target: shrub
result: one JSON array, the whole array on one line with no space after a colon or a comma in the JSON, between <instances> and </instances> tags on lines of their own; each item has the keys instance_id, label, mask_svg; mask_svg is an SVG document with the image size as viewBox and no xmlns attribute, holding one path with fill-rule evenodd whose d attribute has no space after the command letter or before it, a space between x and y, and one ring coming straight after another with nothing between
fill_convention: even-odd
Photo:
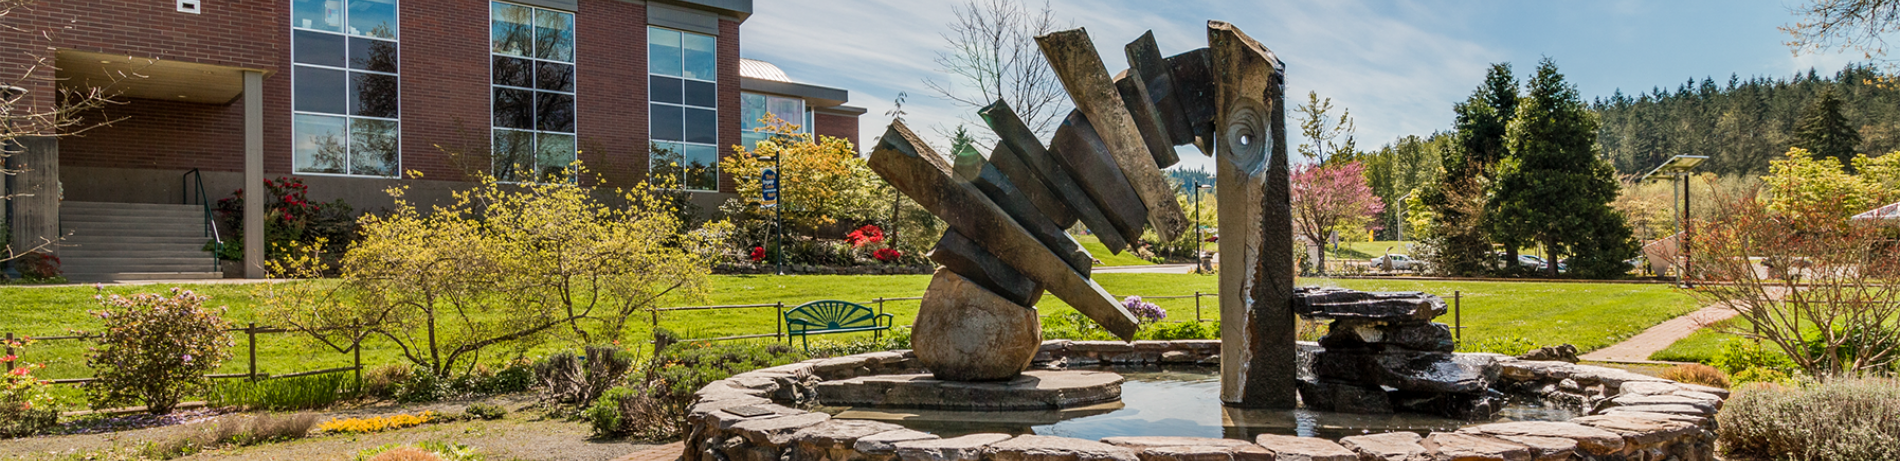
<instances>
[{"instance_id":1,"label":"shrub","mask_svg":"<svg viewBox=\"0 0 1900 461\"><path fill-rule=\"evenodd\" d=\"M209 383L205 376L230 356L228 350L233 344L224 331L228 326L220 315L224 309L210 310L202 306L207 297L173 287L171 297L145 293L124 297L113 295L101 301L109 309L91 313L103 320L104 328L98 339L99 347L91 349L86 363L96 371L96 380L85 384L84 389L95 408L138 402L144 403L152 414L167 414L184 396L203 391Z\"/></svg>"},{"instance_id":2,"label":"shrub","mask_svg":"<svg viewBox=\"0 0 1900 461\"><path fill-rule=\"evenodd\" d=\"M342 373L325 374L253 381L233 380L214 385L207 400L214 406L237 406L276 411L317 409L327 407L348 397L351 393L352 376Z\"/></svg>"},{"instance_id":3,"label":"shrub","mask_svg":"<svg viewBox=\"0 0 1900 461\"><path fill-rule=\"evenodd\" d=\"M23 278L29 281L39 282L60 281L63 273L61 260L53 254L35 251L21 256L15 263L15 267L21 274Z\"/></svg>"},{"instance_id":4,"label":"shrub","mask_svg":"<svg viewBox=\"0 0 1900 461\"><path fill-rule=\"evenodd\" d=\"M35 434L56 424L58 415L48 383L32 375L34 371L44 368L44 364L25 364L15 355L0 356L0 393L0 438L22 437ZM10 340L4 346L19 352L26 348L31 340Z\"/></svg>"},{"instance_id":5,"label":"shrub","mask_svg":"<svg viewBox=\"0 0 1900 461\"><path fill-rule=\"evenodd\" d=\"M416 426L441 419L438 413L431 411L425 411L415 414L398 414L376 417L350 418L335 418L324 422L318 425L318 430L330 433L370 433Z\"/></svg>"},{"instance_id":6,"label":"shrub","mask_svg":"<svg viewBox=\"0 0 1900 461\"><path fill-rule=\"evenodd\" d=\"M342 254L342 249L357 236L356 223L351 206L341 199L328 203L313 202L307 199L308 187L297 177L280 177L265 180L266 193L264 199L266 257L274 260L294 243L325 242L325 254ZM237 232L242 230L244 201L242 189L238 189L229 197L220 200L214 205L222 227ZM243 256L243 243L241 238L225 238L219 258L229 260L241 260ZM216 244L208 242L205 250L215 250Z\"/></svg>"},{"instance_id":7,"label":"shrub","mask_svg":"<svg viewBox=\"0 0 1900 461\"><path fill-rule=\"evenodd\" d=\"M263 415L254 417L234 416L222 417L211 423L198 425L194 431L143 446L140 455L142 459L171 459L225 446L247 446L302 438L307 436L318 417L310 414L290 415Z\"/></svg>"},{"instance_id":8,"label":"shrub","mask_svg":"<svg viewBox=\"0 0 1900 461\"><path fill-rule=\"evenodd\" d=\"M414 446L395 444L388 444L364 450L357 454L354 461L480 461L484 458L476 449L458 444L435 442L423 442Z\"/></svg>"},{"instance_id":9,"label":"shrub","mask_svg":"<svg viewBox=\"0 0 1900 461\"><path fill-rule=\"evenodd\" d=\"M609 390L582 415L601 435L621 435L632 434L654 440L669 439L684 435L688 430L686 416L696 391L712 382L751 370L792 363L806 357L797 350L781 344L729 344L689 343L664 349L649 365L645 381Z\"/></svg>"},{"instance_id":10,"label":"shrub","mask_svg":"<svg viewBox=\"0 0 1900 461\"><path fill-rule=\"evenodd\" d=\"M1875 460L1900 458L1900 400L1900 383L1892 379L1841 379L1799 387L1755 384L1742 387L1717 416L1720 431L1719 444L1728 455L1801 460Z\"/></svg>"},{"instance_id":11,"label":"shrub","mask_svg":"<svg viewBox=\"0 0 1900 461\"><path fill-rule=\"evenodd\" d=\"M509 361L498 370L479 363L469 374L458 379L452 388L461 393L476 395L487 395L513 393L525 391L532 387L536 380L534 374L533 362L524 357Z\"/></svg>"},{"instance_id":12,"label":"shrub","mask_svg":"<svg viewBox=\"0 0 1900 461\"><path fill-rule=\"evenodd\" d=\"M501 419L507 414L507 410L499 405L485 402L471 404L465 408L464 412L467 416L484 420L490 420Z\"/></svg>"},{"instance_id":13,"label":"shrub","mask_svg":"<svg viewBox=\"0 0 1900 461\"><path fill-rule=\"evenodd\" d=\"M1684 364L1664 370L1660 375L1661 378L1668 379L1679 382L1697 384L1728 389L1730 385L1729 377L1720 370L1710 366L1701 364Z\"/></svg>"},{"instance_id":14,"label":"shrub","mask_svg":"<svg viewBox=\"0 0 1900 461\"><path fill-rule=\"evenodd\" d=\"M371 369L363 375L362 394L368 397L382 399L392 398L397 394L397 390L405 383L410 380L411 367L397 364L388 364Z\"/></svg>"},{"instance_id":15,"label":"shrub","mask_svg":"<svg viewBox=\"0 0 1900 461\"><path fill-rule=\"evenodd\" d=\"M1139 339L1166 340L1195 339L1219 339L1219 324L1202 322L1177 322L1175 323L1157 323L1143 330L1138 336L1147 336Z\"/></svg>"},{"instance_id":16,"label":"shrub","mask_svg":"<svg viewBox=\"0 0 1900 461\"><path fill-rule=\"evenodd\" d=\"M1794 362L1781 353L1767 348L1759 341L1732 341L1723 345L1722 349L1710 361L1712 365L1734 377L1750 369L1761 369L1755 373L1776 372L1783 375L1796 368Z\"/></svg>"},{"instance_id":17,"label":"shrub","mask_svg":"<svg viewBox=\"0 0 1900 461\"><path fill-rule=\"evenodd\" d=\"M644 397L644 391L628 387L618 387L608 390L583 411L581 417L589 423L596 435L615 435L631 433L635 428L630 423L635 419L629 416L638 411L633 408L637 400Z\"/></svg>"},{"instance_id":18,"label":"shrub","mask_svg":"<svg viewBox=\"0 0 1900 461\"><path fill-rule=\"evenodd\" d=\"M407 373L408 380L399 382L394 390L394 399L399 402L404 403L435 402L442 399L450 393L442 378L419 367Z\"/></svg>"},{"instance_id":19,"label":"shrub","mask_svg":"<svg viewBox=\"0 0 1900 461\"><path fill-rule=\"evenodd\" d=\"M544 387L545 398L553 402L585 405L593 401L604 392L614 387L633 365L633 355L615 346L589 346L585 351L586 357L578 357L568 352L557 353L535 367L535 375Z\"/></svg>"}]
</instances>

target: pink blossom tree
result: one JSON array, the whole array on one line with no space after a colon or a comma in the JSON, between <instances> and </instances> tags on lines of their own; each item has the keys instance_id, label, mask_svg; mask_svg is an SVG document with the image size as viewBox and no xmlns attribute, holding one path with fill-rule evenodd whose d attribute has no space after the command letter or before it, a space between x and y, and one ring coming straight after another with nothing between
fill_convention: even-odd
<instances>
[{"instance_id":1,"label":"pink blossom tree","mask_svg":"<svg viewBox=\"0 0 1900 461\"><path fill-rule=\"evenodd\" d=\"M1329 234L1339 227L1373 223L1372 219L1384 210L1385 206L1379 197L1373 194L1365 178L1365 167L1359 161L1332 164L1311 164L1298 166L1291 178L1291 196L1295 222L1298 232L1312 242L1323 245ZM1326 269L1323 250L1315 267L1322 272Z\"/></svg>"}]
</instances>

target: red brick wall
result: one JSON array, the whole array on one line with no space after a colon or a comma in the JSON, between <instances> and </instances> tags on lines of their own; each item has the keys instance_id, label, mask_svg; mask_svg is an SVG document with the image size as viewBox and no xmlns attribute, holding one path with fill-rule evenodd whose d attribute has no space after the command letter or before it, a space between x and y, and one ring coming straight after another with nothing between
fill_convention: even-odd
<instances>
[{"instance_id":1,"label":"red brick wall","mask_svg":"<svg viewBox=\"0 0 1900 461\"><path fill-rule=\"evenodd\" d=\"M486 156L491 126L490 108L489 3L485 0L404 0L400 2L400 21L402 168L422 172L427 180L464 180L466 170L487 171L489 166ZM268 158L289 160L291 153L287 149L267 151ZM444 149L466 153L455 157L445 154Z\"/></svg>"},{"instance_id":2,"label":"red brick wall","mask_svg":"<svg viewBox=\"0 0 1900 461\"><path fill-rule=\"evenodd\" d=\"M647 166L648 141L647 72L645 6L614 0L583 0L576 18L577 100L577 123L583 163L609 186L628 186L644 179Z\"/></svg>"},{"instance_id":3,"label":"red brick wall","mask_svg":"<svg viewBox=\"0 0 1900 461\"><path fill-rule=\"evenodd\" d=\"M738 22L722 19L720 23L720 33L717 46L717 65L719 96L718 100L719 122L719 157L723 159L736 153L735 149L741 142L742 112L740 100L740 31ZM719 174L719 192L736 193L735 181L728 173L722 170Z\"/></svg>"},{"instance_id":4,"label":"red brick wall","mask_svg":"<svg viewBox=\"0 0 1900 461\"><path fill-rule=\"evenodd\" d=\"M851 142L859 151L864 151L866 147L859 144L859 121L857 116L834 115L821 112L814 114L814 133L822 137L835 137L844 139Z\"/></svg>"},{"instance_id":5,"label":"red brick wall","mask_svg":"<svg viewBox=\"0 0 1900 461\"><path fill-rule=\"evenodd\" d=\"M32 66L36 57L49 54L48 47L164 60L272 70L275 74L264 81L265 138L267 151L288 151L289 105L287 1L206 1L201 14L179 13L171 0L41 0L0 20L4 25L24 30L0 29L0 79L13 80ZM242 105L188 104L166 101L141 100L109 108L109 115L133 118L89 133L85 138L62 139L61 164L75 166L127 166L177 169L242 170ZM21 83L30 91L25 103L40 111L51 104L55 86L51 68L38 68L33 79ZM290 162L286 156L266 168L287 170ZM68 67L96 63L62 63ZM50 41L41 33L51 33Z\"/></svg>"}]
</instances>

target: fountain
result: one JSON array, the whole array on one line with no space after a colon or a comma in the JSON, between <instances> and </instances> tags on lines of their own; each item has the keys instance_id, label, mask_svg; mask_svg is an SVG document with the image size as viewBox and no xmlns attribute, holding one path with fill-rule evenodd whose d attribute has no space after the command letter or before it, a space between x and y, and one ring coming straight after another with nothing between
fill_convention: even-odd
<instances>
[{"instance_id":1,"label":"fountain","mask_svg":"<svg viewBox=\"0 0 1900 461\"><path fill-rule=\"evenodd\" d=\"M1037 36L1038 44L1076 105L1046 146L1001 100L979 111L1000 141L990 155L941 156L897 120L879 140L868 161L874 171L950 226L928 256L940 265L925 294L912 333L913 351L878 352L804 362L745 373L705 386L690 410L684 460L1133 459L1712 459L1712 418L1727 392L1600 367L1454 352L1448 328L1431 320L1446 311L1443 300L1425 293L1368 293L1335 289L1294 289L1283 86L1285 67L1272 52L1228 23L1208 22L1208 47L1164 57L1150 32L1124 47L1131 68L1112 77L1083 28ZM1220 287L1221 341L1133 341L1135 318L1090 278L1090 256L1065 230L1080 222L1117 253L1150 229L1170 241L1188 224L1160 170L1177 162L1172 146L1191 144L1215 159L1222 226ZM1215 405L1197 415L1221 431L1169 436L1170 422L1127 428L1097 441L1035 433L1087 432L1082 422L1140 411L1175 412ZM1042 341L1035 306L1046 290L1126 342ZM1165 377L1171 373L1117 366L1193 367L1219 364L1217 404L1211 375L1137 380L1137 394L1124 395L1125 371ZM1295 315L1332 321L1320 343L1295 343ZM1149 406L1165 398L1184 398L1180 404Z\"/></svg>"}]
</instances>

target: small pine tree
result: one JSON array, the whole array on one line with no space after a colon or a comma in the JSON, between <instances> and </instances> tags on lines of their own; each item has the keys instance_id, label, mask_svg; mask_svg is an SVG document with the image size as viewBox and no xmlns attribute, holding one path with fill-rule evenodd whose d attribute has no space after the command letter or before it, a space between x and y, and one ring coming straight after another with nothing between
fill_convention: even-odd
<instances>
[{"instance_id":1,"label":"small pine tree","mask_svg":"<svg viewBox=\"0 0 1900 461\"><path fill-rule=\"evenodd\" d=\"M1498 63L1491 66L1484 81L1466 101L1455 106L1454 142L1440 151L1444 172L1436 185L1423 188L1420 199L1431 211L1431 233L1423 239L1434 269L1445 275L1466 276L1482 274L1491 263L1486 253L1491 249L1487 230L1483 225L1486 211L1483 206L1488 188L1495 176L1496 162L1505 156L1504 139L1509 121L1515 117L1518 97L1517 82L1508 63Z\"/></svg>"},{"instance_id":2,"label":"small pine tree","mask_svg":"<svg viewBox=\"0 0 1900 461\"><path fill-rule=\"evenodd\" d=\"M1486 204L1493 241L1511 249L1542 244L1551 262L1550 274L1557 275L1556 262L1565 255L1576 256L1572 272L1589 277L1614 277L1627 269L1621 262L1633 256L1638 248L1623 217L1607 205L1618 196L1619 186L1611 166L1597 155L1596 138L1598 122L1581 100L1575 87L1565 82L1553 61L1547 58L1540 62L1534 77L1528 83L1528 93L1519 103L1515 118L1510 122L1505 142L1510 154L1500 163L1492 199Z\"/></svg>"},{"instance_id":3,"label":"small pine tree","mask_svg":"<svg viewBox=\"0 0 1900 461\"><path fill-rule=\"evenodd\" d=\"M1804 111L1796 126L1792 146L1808 150L1816 159L1834 158L1849 172L1853 172L1852 158L1862 141L1859 131L1847 119L1841 110L1843 102L1837 97L1833 88L1829 87L1821 93L1820 97Z\"/></svg>"}]
</instances>

